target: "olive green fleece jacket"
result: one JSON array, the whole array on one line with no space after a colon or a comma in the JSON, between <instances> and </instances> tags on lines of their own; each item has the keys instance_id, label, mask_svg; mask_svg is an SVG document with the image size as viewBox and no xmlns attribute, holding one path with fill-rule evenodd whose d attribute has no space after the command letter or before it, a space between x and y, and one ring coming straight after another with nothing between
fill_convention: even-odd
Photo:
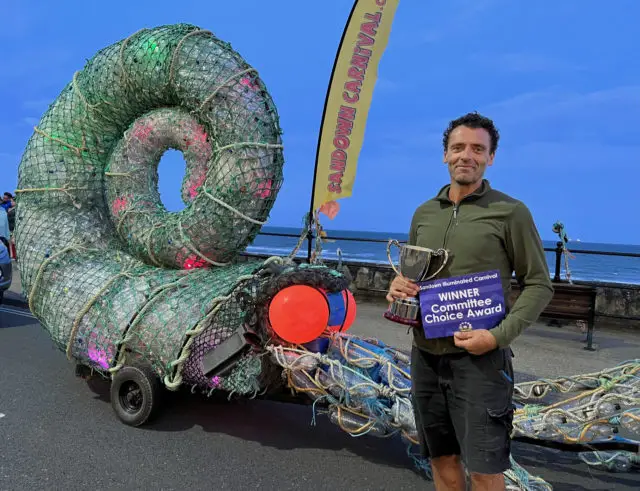
<instances>
[{"instance_id":1,"label":"olive green fleece jacket","mask_svg":"<svg viewBox=\"0 0 640 491\"><path fill-rule=\"evenodd\" d=\"M507 312L505 318L491 331L501 348L507 347L525 328L534 323L552 298L553 289L541 239L529 210L522 202L492 188L485 178L479 189L464 198L456 205L448 197L450 185L444 186L436 196L418 207L412 219L408 244L434 249L444 248L449 251L449 262L435 278L443 278L498 269L500 272ZM455 346L453 337L426 340L422 327L414 329L414 345L432 354L456 353L465 351ZM508 301L513 272L523 290L510 310ZM440 266L440 257L434 257L431 268Z\"/></svg>"}]
</instances>

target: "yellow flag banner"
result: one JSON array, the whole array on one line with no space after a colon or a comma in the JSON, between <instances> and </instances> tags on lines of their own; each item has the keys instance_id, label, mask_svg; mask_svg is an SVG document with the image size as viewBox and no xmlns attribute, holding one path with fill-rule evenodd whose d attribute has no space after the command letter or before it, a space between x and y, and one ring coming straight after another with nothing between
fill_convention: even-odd
<instances>
[{"instance_id":1,"label":"yellow flag banner","mask_svg":"<svg viewBox=\"0 0 640 491\"><path fill-rule=\"evenodd\" d=\"M377 76L378 64L387 45L393 19L399 0L356 0L346 25L335 62L326 99L317 151L311 212L319 210L333 218L338 210L337 199L351 196L356 173L357 163L364 137L366 122Z\"/></svg>"}]
</instances>

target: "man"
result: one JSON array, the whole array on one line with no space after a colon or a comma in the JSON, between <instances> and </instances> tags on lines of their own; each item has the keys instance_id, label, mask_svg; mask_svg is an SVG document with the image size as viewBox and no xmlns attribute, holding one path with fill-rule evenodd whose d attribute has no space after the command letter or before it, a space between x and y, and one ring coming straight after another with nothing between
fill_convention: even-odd
<instances>
[{"instance_id":1,"label":"man","mask_svg":"<svg viewBox=\"0 0 640 491\"><path fill-rule=\"evenodd\" d=\"M412 390L416 422L423 454L431 460L436 490L465 490L463 462L469 472L474 490L501 490L505 489L503 472L510 468L510 437L513 415L513 376L511 343L527 327L535 322L552 297L553 290L541 240L529 210L523 203L492 188L484 177L485 169L493 164L500 135L491 120L476 113L471 113L451 122L444 133L444 160L452 179L436 196L419 206L412 219L408 244L434 249L443 248L449 250L449 261L437 278L448 278L498 269L506 306L513 272L523 289L518 299L495 328L457 332L451 337L427 339L422 328L415 328L412 355ZM387 297L388 301L418 295L418 286L401 276L392 281Z\"/></svg>"},{"instance_id":2,"label":"man","mask_svg":"<svg viewBox=\"0 0 640 491\"><path fill-rule=\"evenodd\" d=\"M11 209L15 207L15 201L13 195L9 192L5 192L2 199L2 203L0 203L0 206L4 208L7 212Z\"/></svg>"},{"instance_id":3,"label":"man","mask_svg":"<svg viewBox=\"0 0 640 491\"><path fill-rule=\"evenodd\" d=\"M12 233L14 228L15 216L15 207L16 205L14 197L10 192L5 192L2 199L2 203L0 203L0 207L2 207L6 212L8 218L9 228Z\"/></svg>"}]
</instances>

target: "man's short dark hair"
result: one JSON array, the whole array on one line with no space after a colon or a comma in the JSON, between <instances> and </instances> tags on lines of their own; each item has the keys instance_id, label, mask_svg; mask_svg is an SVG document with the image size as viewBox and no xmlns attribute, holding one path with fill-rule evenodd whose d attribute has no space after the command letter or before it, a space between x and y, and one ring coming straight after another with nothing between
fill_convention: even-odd
<instances>
[{"instance_id":1,"label":"man's short dark hair","mask_svg":"<svg viewBox=\"0 0 640 491\"><path fill-rule=\"evenodd\" d=\"M457 126L465 126L471 128L481 128L486 130L490 134L491 144L490 153L493 153L497 150L499 138L499 133L491 119L483 116L476 112L471 112L450 122L443 135L443 143L444 149L446 152L450 134Z\"/></svg>"}]
</instances>

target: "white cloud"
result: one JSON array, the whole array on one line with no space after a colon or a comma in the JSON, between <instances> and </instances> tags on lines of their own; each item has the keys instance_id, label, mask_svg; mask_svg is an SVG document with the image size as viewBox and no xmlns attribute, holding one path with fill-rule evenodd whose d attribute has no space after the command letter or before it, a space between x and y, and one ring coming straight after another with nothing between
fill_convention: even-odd
<instances>
[{"instance_id":1,"label":"white cloud","mask_svg":"<svg viewBox=\"0 0 640 491\"><path fill-rule=\"evenodd\" d=\"M527 116L548 116L572 110L588 111L596 105L615 104L629 105L628 109L632 112L632 107L640 105L640 85L622 86L609 88L588 92L564 91L558 88L551 88L544 90L524 93L484 106L482 111L495 113L496 111L515 115L527 112Z\"/></svg>"},{"instance_id":2,"label":"white cloud","mask_svg":"<svg viewBox=\"0 0 640 491\"><path fill-rule=\"evenodd\" d=\"M620 146L634 145L638 142L637 115L640 111L640 86L619 86L587 92L568 91L556 88L525 93L480 107L479 111L494 120L505 140L551 141L559 143L581 142L588 145L601 144Z\"/></svg>"}]
</instances>

